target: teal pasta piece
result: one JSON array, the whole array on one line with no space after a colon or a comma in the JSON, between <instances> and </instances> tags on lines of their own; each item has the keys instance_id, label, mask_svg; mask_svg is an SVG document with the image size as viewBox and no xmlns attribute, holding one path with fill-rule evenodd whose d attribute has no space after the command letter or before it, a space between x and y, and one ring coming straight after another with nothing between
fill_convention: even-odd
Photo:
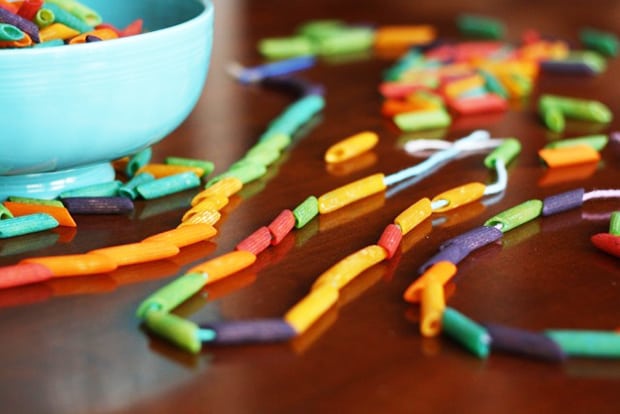
<instances>
[{"instance_id":1,"label":"teal pasta piece","mask_svg":"<svg viewBox=\"0 0 620 414\"><path fill-rule=\"evenodd\" d=\"M165 177L138 185L136 190L141 197L148 200L162 197L200 186L200 179L192 172L183 172L185 173L176 174Z\"/></svg>"},{"instance_id":2,"label":"teal pasta piece","mask_svg":"<svg viewBox=\"0 0 620 414\"><path fill-rule=\"evenodd\" d=\"M18 236L37 232L51 229L56 227L59 225L58 221L48 214L42 213L37 213L16 217L0 220L0 239Z\"/></svg>"}]
</instances>

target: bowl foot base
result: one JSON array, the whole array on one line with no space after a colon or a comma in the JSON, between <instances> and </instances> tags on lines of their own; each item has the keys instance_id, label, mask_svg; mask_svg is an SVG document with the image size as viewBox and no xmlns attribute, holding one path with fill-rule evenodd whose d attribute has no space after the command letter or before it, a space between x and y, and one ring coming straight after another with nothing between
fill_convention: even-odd
<instances>
[{"instance_id":1,"label":"bowl foot base","mask_svg":"<svg viewBox=\"0 0 620 414\"><path fill-rule=\"evenodd\" d=\"M62 192L81 187L113 181L115 178L115 172L110 163L100 163L91 165L78 167L65 170L41 173L6 176L0 176L0 201L4 200L10 196L14 196L47 199L51 199L55 198Z\"/></svg>"}]
</instances>

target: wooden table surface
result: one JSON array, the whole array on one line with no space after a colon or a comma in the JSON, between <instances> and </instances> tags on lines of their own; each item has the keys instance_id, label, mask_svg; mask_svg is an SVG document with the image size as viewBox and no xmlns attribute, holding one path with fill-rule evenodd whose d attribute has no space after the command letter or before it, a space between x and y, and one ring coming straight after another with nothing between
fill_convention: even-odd
<instances>
[{"instance_id":1,"label":"wooden table surface","mask_svg":"<svg viewBox=\"0 0 620 414\"><path fill-rule=\"evenodd\" d=\"M404 153L403 142L425 134L403 134L379 113L381 101L377 88L382 73L393 61L371 55L321 61L302 77L326 86L326 107L320 118L295 137L293 145L262 179L245 187L227 208L215 239L185 248L173 259L123 268L106 275L63 279L0 292L0 410L4 413L108 413L155 412L168 413L431 412L616 413L620 411L620 361L573 358L559 365L494 352L487 360L478 359L447 338L423 339L418 332L418 309L402 301L402 292L417 277L416 269L435 252L442 241L479 225L496 213L534 197L539 198L576 188L618 188L620 184L620 142L609 143L597 168L546 169L539 160L536 151L551 139L620 130L619 120L604 126L570 122L564 135L553 135L542 126L535 109L538 95L547 92L597 99L620 110L619 63L613 58L606 73L594 78L542 75L530 99L514 103L506 114L456 120L451 128L436 136L453 140L477 128L486 128L496 137L518 137L524 149L509 169L509 189L501 196L457 210L407 237L398 258L370 269L344 291L336 307L301 337L282 344L217 347L206 346L199 355L189 355L143 330L133 313L141 300L192 264L231 250L246 235L306 198L376 172L391 173L423 160ZM605 30L618 29L620 4L604 0L591 7L570 2L454 1L351 1L216 0L216 23L213 59L205 89L195 111L175 132L154 147L154 162L172 155L209 159L220 173L245 153L271 120L292 101L290 96L256 86L241 86L226 75L225 65L234 60L250 66L262 62L255 45L261 37L289 35L299 23L318 18L337 18L354 23L391 24L434 23L443 37L458 38L454 20L459 12L479 12L505 20L509 40L517 41L528 27L577 43L579 29L587 24ZM589 241L591 235L608 230L608 214L620 208L617 201L588 203L581 209L533 221L509 233L500 242L474 252L459 267L457 287L448 304L479 321L491 321L534 330L547 328L614 329L620 326L620 270L618 259L596 250ZM213 286L181 306L176 312L195 321L231 320L280 316L306 293L316 277L348 253L375 242L385 225L412 202L470 181L492 182L495 176L482 165L483 153L455 160L410 188L365 200L339 213L321 216L260 256L255 266ZM31 256L83 252L98 247L135 241L177 225L195 191L137 204L132 216L77 217L78 228L0 241L0 266ZM378 132L380 145L363 160L331 169L321 159L328 145L364 129Z\"/></svg>"}]
</instances>

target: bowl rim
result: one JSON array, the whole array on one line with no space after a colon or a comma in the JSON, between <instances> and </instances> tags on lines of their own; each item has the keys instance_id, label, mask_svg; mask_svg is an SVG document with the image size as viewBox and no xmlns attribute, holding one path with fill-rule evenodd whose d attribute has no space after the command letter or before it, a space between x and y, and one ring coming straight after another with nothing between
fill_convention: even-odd
<instances>
[{"instance_id":1,"label":"bowl rim","mask_svg":"<svg viewBox=\"0 0 620 414\"><path fill-rule=\"evenodd\" d=\"M214 12L214 8L212 0L190 0L203 5L203 10L197 15L192 18L177 24L149 32L141 33L137 35L113 39L106 41L75 44L66 48L62 46L34 48L33 47L19 48L8 48L0 50L0 61L7 56L12 59L23 58L32 58L40 56L53 55L60 53L93 53L93 49L101 49L123 47L130 43L161 36L167 36L172 35L168 32L179 30L186 26L193 25L200 21L211 19Z\"/></svg>"}]
</instances>

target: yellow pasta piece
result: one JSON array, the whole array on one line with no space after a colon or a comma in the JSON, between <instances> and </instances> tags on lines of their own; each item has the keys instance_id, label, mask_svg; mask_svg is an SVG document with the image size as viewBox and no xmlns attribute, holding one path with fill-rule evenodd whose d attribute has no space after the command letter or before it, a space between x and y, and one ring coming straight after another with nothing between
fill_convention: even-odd
<instances>
[{"instance_id":1,"label":"yellow pasta piece","mask_svg":"<svg viewBox=\"0 0 620 414\"><path fill-rule=\"evenodd\" d=\"M397 216L394 220L394 224L398 225L402 232L403 236L430 216L432 213L431 201L427 198L422 198L422 199L413 204Z\"/></svg>"},{"instance_id":2,"label":"yellow pasta piece","mask_svg":"<svg viewBox=\"0 0 620 414\"><path fill-rule=\"evenodd\" d=\"M384 174L378 173L353 182L321 195L318 199L319 207L319 213L323 214L331 212L343 207L354 202L384 190L386 187L384 180Z\"/></svg>"},{"instance_id":3,"label":"yellow pasta piece","mask_svg":"<svg viewBox=\"0 0 620 414\"><path fill-rule=\"evenodd\" d=\"M39 30L39 36L40 42L45 42L50 40L59 39L66 40L71 38L77 35L79 35L79 31L60 23L53 23Z\"/></svg>"},{"instance_id":4,"label":"yellow pasta piece","mask_svg":"<svg viewBox=\"0 0 620 414\"><path fill-rule=\"evenodd\" d=\"M472 202L481 198L484 194L486 187L483 183L473 182L446 191L434 197L432 203L443 199L449 203L445 206L434 210L436 212L443 212L451 210Z\"/></svg>"},{"instance_id":5,"label":"yellow pasta piece","mask_svg":"<svg viewBox=\"0 0 620 414\"><path fill-rule=\"evenodd\" d=\"M298 334L302 334L318 319L324 314L334 305L338 298L339 294L337 290L327 285L313 290L287 312L284 316L284 320L292 326Z\"/></svg>"},{"instance_id":6,"label":"yellow pasta piece","mask_svg":"<svg viewBox=\"0 0 620 414\"><path fill-rule=\"evenodd\" d=\"M344 139L329 147L325 154L324 158L327 163L336 163L344 161L354 157L372 149L377 144L379 139L377 134L369 131L365 131Z\"/></svg>"},{"instance_id":7,"label":"yellow pasta piece","mask_svg":"<svg viewBox=\"0 0 620 414\"><path fill-rule=\"evenodd\" d=\"M229 200L227 197L220 195L213 195L205 198L185 213L182 218L182 222L187 220L194 215L205 210L220 211L223 207L227 205Z\"/></svg>"},{"instance_id":8,"label":"yellow pasta piece","mask_svg":"<svg viewBox=\"0 0 620 414\"><path fill-rule=\"evenodd\" d=\"M207 284L226 277L248 267L254 263L257 256L250 252L244 251L233 251L197 265L188 270L187 273L204 273L208 274Z\"/></svg>"},{"instance_id":9,"label":"yellow pasta piece","mask_svg":"<svg viewBox=\"0 0 620 414\"><path fill-rule=\"evenodd\" d=\"M173 244L162 242L138 242L113 246L104 248L96 249L89 252L95 254L103 255L115 261L118 266L122 266L147 262L162 259L173 256L179 253L179 248Z\"/></svg>"},{"instance_id":10,"label":"yellow pasta piece","mask_svg":"<svg viewBox=\"0 0 620 414\"><path fill-rule=\"evenodd\" d=\"M163 242L175 245L179 248L212 238L217 234L217 230L209 224L199 223L180 227L153 235L142 240L142 242Z\"/></svg>"},{"instance_id":11,"label":"yellow pasta piece","mask_svg":"<svg viewBox=\"0 0 620 414\"><path fill-rule=\"evenodd\" d=\"M187 219L181 223L178 227L194 224L206 224L213 225L218 222L221 217L221 215L218 211L214 210L204 210L199 212L198 212Z\"/></svg>"},{"instance_id":12,"label":"yellow pasta piece","mask_svg":"<svg viewBox=\"0 0 620 414\"><path fill-rule=\"evenodd\" d=\"M429 268L407 288L403 296L407 302L415 303L421 301L422 291L427 281L431 278L438 281L443 285L444 285L456 274L457 268L453 263L446 261L439 261Z\"/></svg>"},{"instance_id":13,"label":"yellow pasta piece","mask_svg":"<svg viewBox=\"0 0 620 414\"><path fill-rule=\"evenodd\" d=\"M421 309L420 332L424 337L433 337L438 335L441 331L441 323L443 312L445 308L445 301L443 284L436 276L431 276L427 278L424 288L422 291Z\"/></svg>"},{"instance_id":14,"label":"yellow pasta piece","mask_svg":"<svg viewBox=\"0 0 620 414\"><path fill-rule=\"evenodd\" d=\"M199 167L194 167L178 165L164 164L158 164L154 163L145 165L136 171L136 175L142 173L148 173L152 175L156 178L161 178L181 173L188 172L192 172L200 178L204 173L204 169Z\"/></svg>"},{"instance_id":15,"label":"yellow pasta piece","mask_svg":"<svg viewBox=\"0 0 620 414\"><path fill-rule=\"evenodd\" d=\"M483 87L485 83L485 79L480 75L474 75L470 76L450 82L445 85L444 91L446 95L453 98L469 90L474 88Z\"/></svg>"},{"instance_id":16,"label":"yellow pasta piece","mask_svg":"<svg viewBox=\"0 0 620 414\"><path fill-rule=\"evenodd\" d=\"M243 187L243 183L238 178L234 177L225 177L209 187L197 194L191 201L191 205L194 206L204 199L214 195L218 195L228 197L236 193Z\"/></svg>"},{"instance_id":17,"label":"yellow pasta piece","mask_svg":"<svg viewBox=\"0 0 620 414\"><path fill-rule=\"evenodd\" d=\"M383 247L376 245L370 245L344 258L324 272L315 282L312 287L313 290L321 288L323 286L327 285L338 290L342 289L346 285L357 276L369 268L387 258L387 252Z\"/></svg>"}]
</instances>

